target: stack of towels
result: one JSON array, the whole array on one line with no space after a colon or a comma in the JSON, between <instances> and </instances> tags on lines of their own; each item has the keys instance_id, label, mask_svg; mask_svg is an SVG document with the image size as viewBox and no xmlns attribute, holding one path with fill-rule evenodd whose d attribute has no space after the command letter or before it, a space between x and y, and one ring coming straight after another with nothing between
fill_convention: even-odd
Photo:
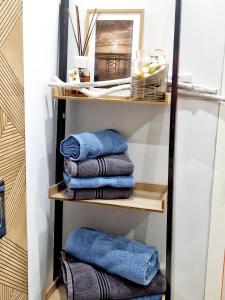
<instances>
[{"instance_id":1,"label":"stack of towels","mask_svg":"<svg viewBox=\"0 0 225 300\"><path fill-rule=\"evenodd\" d=\"M72 231L67 240L65 249L61 254L61 267L63 280L65 284L67 292L68 300L130 299L149 300L161 300L162 296L166 289L166 281L159 269L158 255L157 251L154 247L132 240L123 237L107 234L103 232L86 228L79 228Z\"/></svg>"},{"instance_id":2,"label":"stack of towels","mask_svg":"<svg viewBox=\"0 0 225 300\"><path fill-rule=\"evenodd\" d=\"M125 152L127 151L128 147L125 137L118 131L110 129L106 129L98 132L85 132L71 135L62 141L60 148L61 154L65 157L64 172L64 181L67 185L66 196L70 199L82 200L83 199L114 199L129 198L133 193L135 183L132 175L134 168L133 164Z\"/></svg>"}]
</instances>

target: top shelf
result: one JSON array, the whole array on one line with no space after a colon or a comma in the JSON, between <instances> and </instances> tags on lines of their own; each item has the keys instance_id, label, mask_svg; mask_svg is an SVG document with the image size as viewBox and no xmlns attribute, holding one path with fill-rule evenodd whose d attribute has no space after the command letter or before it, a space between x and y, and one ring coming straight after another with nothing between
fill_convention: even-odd
<instances>
[{"instance_id":1,"label":"top shelf","mask_svg":"<svg viewBox=\"0 0 225 300\"><path fill-rule=\"evenodd\" d=\"M67 89L68 90L61 88L52 88L52 98L56 99L57 100L68 100L84 102L97 102L110 103L131 104L135 104L156 105L170 105L171 99L171 94L167 92L164 99L148 100L134 100L132 99L128 96L106 96L98 98L95 98L87 97L81 94L75 94L75 92L71 90Z\"/></svg>"}]
</instances>

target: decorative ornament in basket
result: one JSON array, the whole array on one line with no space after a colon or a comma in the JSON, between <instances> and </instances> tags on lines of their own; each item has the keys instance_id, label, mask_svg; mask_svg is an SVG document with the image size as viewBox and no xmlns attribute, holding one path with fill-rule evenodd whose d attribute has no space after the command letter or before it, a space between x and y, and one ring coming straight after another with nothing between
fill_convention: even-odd
<instances>
[{"instance_id":1,"label":"decorative ornament in basket","mask_svg":"<svg viewBox=\"0 0 225 300\"><path fill-rule=\"evenodd\" d=\"M131 94L132 99L137 100L160 100L164 98L167 90L168 65L166 62L164 53L162 49L157 49L150 53L145 50L139 50L137 57L133 62L132 71Z\"/></svg>"}]
</instances>

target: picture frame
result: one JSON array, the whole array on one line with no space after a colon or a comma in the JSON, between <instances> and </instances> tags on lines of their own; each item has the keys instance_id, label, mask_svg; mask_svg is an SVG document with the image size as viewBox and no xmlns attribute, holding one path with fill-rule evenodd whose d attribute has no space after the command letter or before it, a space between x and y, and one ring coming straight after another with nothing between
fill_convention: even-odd
<instances>
[{"instance_id":1,"label":"picture frame","mask_svg":"<svg viewBox=\"0 0 225 300\"><path fill-rule=\"evenodd\" d=\"M131 63L136 57L137 51L142 48L144 24L144 9L88 9L86 19L86 29L89 25L95 11L98 16L98 18L90 40L88 51L89 61L89 68L91 79L91 81L109 80L130 77L131 75Z\"/></svg>"}]
</instances>

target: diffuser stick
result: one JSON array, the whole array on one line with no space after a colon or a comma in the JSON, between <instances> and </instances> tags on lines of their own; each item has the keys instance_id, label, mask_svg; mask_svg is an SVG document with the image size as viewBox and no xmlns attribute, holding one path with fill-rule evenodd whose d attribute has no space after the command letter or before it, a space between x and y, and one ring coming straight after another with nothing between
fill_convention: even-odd
<instances>
[{"instance_id":1,"label":"diffuser stick","mask_svg":"<svg viewBox=\"0 0 225 300\"><path fill-rule=\"evenodd\" d=\"M91 30L92 25L96 12L97 9L95 7L95 10L92 16L90 24L89 24L86 36L84 45L83 49L83 53L84 53L84 49L85 50L88 39L88 37L90 32L90 28Z\"/></svg>"},{"instance_id":2,"label":"diffuser stick","mask_svg":"<svg viewBox=\"0 0 225 300\"><path fill-rule=\"evenodd\" d=\"M72 18L70 13L68 9L70 21L72 26L73 33L74 35L77 47L79 49L78 41L75 30Z\"/></svg>"},{"instance_id":3,"label":"diffuser stick","mask_svg":"<svg viewBox=\"0 0 225 300\"><path fill-rule=\"evenodd\" d=\"M82 55L82 48L81 33L80 24L79 9L77 5L76 7L76 14L77 24L78 38L79 50L78 48L79 54L80 55Z\"/></svg>"},{"instance_id":4,"label":"diffuser stick","mask_svg":"<svg viewBox=\"0 0 225 300\"><path fill-rule=\"evenodd\" d=\"M92 27L88 37L87 38L87 42L85 47L83 51L83 52L85 56L86 51L87 51L90 39L94 28L96 24L98 18L100 14L98 14Z\"/></svg>"}]
</instances>

